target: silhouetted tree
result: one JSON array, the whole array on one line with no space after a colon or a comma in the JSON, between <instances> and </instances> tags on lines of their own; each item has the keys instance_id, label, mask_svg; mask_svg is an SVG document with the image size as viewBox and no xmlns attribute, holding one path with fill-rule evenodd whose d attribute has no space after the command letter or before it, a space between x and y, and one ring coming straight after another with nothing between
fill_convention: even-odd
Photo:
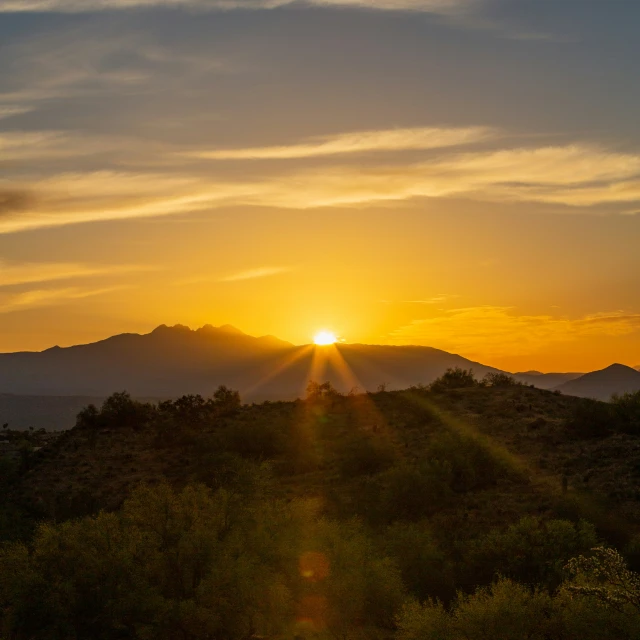
<instances>
[{"instance_id":1,"label":"silhouetted tree","mask_svg":"<svg viewBox=\"0 0 640 640\"><path fill-rule=\"evenodd\" d=\"M457 367L447 369L445 373L430 385L430 390L437 392L451 389L468 388L477 386L478 382L475 377L472 370L468 370Z\"/></svg>"}]
</instances>

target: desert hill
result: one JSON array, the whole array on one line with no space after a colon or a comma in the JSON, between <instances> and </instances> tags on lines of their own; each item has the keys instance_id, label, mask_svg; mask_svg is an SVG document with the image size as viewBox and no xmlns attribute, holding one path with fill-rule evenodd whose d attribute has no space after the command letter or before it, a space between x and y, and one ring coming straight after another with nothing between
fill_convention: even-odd
<instances>
[{"instance_id":1,"label":"desert hill","mask_svg":"<svg viewBox=\"0 0 640 640\"><path fill-rule=\"evenodd\" d=\"M438 393L420 388L351 396L332 395L319 401L270 402L241 406L221 418L201 418L195 410L182 408L175 426L167 427L152 413L150 419L144 411L127 427L107 423L93 432L80 425L60 437L56 444L38 453L20 485L24 497L62 512L117 506L140 482L154 484L165 478L177 486L195 482L208 482L228 464L227 455L270 461L284 491L299 495L332 488L332 498L344 508L355 477L366 476L394 461L418 460L427 453L437 429L480 443L490 457L496 456L511 469L496 488L480 476L468 482L482 489L482 499L476 502L475 488L468 496L460 495L455 499L478 511L477 517L493 524L503 516L491 500L504 501L508 510L555 509L554 501L561 500L560 489L564 475L573 490L594 492L610 501L640 525L640 503L636 502L640 447L638 436L613 432L593 439L590 431L572 423L572 417L585 400L521 385L504 387L477 387L446 390ZM456 512L461 504L451 505Z\"/></svg>"},{"instance_id":2,"label":"desert hill","mask_svg":"<svg viewBox=\"0 0 640 640\"><path fill-rule=\"evenodd\" d=\"M120 609L111 606L114 597L126 604L126 620L144 626L150 619L164 631L164 598L147 600L158 608L136 607L151 585L172 603L214 608L231 597L242 621L248 607L242 597L258 575L273 565L279 548L285 553L280 575L297 599L282 615L288 621L307 600L329 592L334 624L341 622L361 632L364 620L374 631L345 637L405 638L393 632L405 598L451 602L458 590L470 594L502 577L552 592L564 581L566 562L602 543L615 545L637 569L637 534L640 529L640 456L639 425L626 421L600 432L589 423L594 413L612 411L613 405L516 384L497 375L490 386L469 382L469 376L454 373L434 386L343 396L326 384L314 386L305 400L242 405L234 392L220 388L212 399L189 397L156 405L139 403L124 394L115 394L100 408L83 411L76 427L34 452L23 445L11 468L5 460L0 485L0 540L22 540L36 548L31 555L19 544L0 547L0 565L13 586L6 597L11 605L32 602L31 590L74 595L46 615L27 619L37 632L16 637L42 637L54 622L64 630L71 620L77 629L120 629ZM202 573L221 580L214 599L180 591ZM377 596L371 622L349 606L366 589L364 601ZM95 586L104 584L106 574L115 586L105 600ZM145 571L142 584L125 582L137 566ZM272 573L249 602L263 602ZM374 617L380 607L390 607L387 618ZM93 630L74 637L97 637ZM229 638L250 637L244 631Z\"/></svg>"},{"instance_id":3,"label":"desert hill","mask_svg":"<svg viewBox=\"0 0 640 640\"><path fill-rule=\"evenodd\" d=\"M592 398L607 401L615 394L633 393L640 390L640 372L630 367L619 364L614 364L604 369L589 373L558 386L558 390L565 394L581 397Z\"/></svg>"}]
</instances>

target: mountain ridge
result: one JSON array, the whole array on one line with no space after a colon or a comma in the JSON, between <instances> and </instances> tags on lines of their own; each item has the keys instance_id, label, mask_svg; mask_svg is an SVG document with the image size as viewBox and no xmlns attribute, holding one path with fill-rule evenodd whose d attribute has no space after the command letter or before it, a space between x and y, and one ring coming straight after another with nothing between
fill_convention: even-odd
<instances>
[{"instance_id":1,"label":"mountain ridge","mask_svg":"<svg viewBox=\"0 0 640 640\"><path fill-rule=\"evenodd\" d=\"M91 343L65 347L55 346L39 352L0 353L0 392L5 398L1 413L11 418L12 425L22 428L32 426L58 429L70 427L70 418L78 407L79 398L101 399L124 389L137 398L169 399L191 394L210 395L216 387L223 384L238 390L246 403L267 400L291 400L304 396L308 380L329 381L344 394L355 388L370 392L382 387L391 390L429 384L450 368L472 369L478 379L489 373L506 372L434 347L414 345L375 345L338 343L332 346L296 345L273 336L254 337L228 324L220 327L208 325L195 329L182 325L160 325L147 334L122 333ZM521 383L572 395L610 399L611 394L635 390L635 385L625 382L630 376L640 378L640 372L623 365L614 365L594 379L590 374L529 371L510 374ZM27 412L28 398L36 398L37 410ZM624 375L609 380L616 367L623 367Z\"/></svg>"}]
</instances>

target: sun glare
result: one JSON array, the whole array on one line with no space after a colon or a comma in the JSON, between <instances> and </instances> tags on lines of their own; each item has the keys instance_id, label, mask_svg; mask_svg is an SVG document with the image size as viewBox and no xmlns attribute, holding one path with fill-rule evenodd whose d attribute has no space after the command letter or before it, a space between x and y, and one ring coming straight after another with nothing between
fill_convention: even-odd
<instances>
[{"instance_id":1,"label":"sun glare","mask_svg":"<svg viewBox=\"0 0 640 640\"><path fill-rule=\"evenodd\" d=\"M314 337L314 341L315 345L321 346L325 346L333 344L337 341L337 337L333 332L327 331L319 331Z\"/></svg>"}]
</instances>

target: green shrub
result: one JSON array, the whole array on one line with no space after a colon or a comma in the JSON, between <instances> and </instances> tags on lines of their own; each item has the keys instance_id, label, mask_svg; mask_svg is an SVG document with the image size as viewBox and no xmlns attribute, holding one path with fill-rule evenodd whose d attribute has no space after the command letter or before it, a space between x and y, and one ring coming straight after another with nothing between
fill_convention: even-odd
<instances>
[{"instance_id":1,"label":"green shrub","mask_svg":"<svg viewBox=\"0 0 640 640\"><path fill-rule=\"evenodd\" d=\"M564 567L570 558L587 551L597 544L597 537L593 526L585 521L576 524L563 520L555 520L545 521L538 518L527 516L504 531L493 531L471 543L465 554L465 565L463 572L467 573L466 583L487 584L498 574L531 585L540 585L553 589L559 585L564 574Z\"/></svg>"},{"instance_id":2,"label":"green shrub","mask_svg":"<svg viewBox=\"0 0 640 640\"><path fill-rule=\"evenodd\" d=\"M429 387L431 391L440 392L454 389L469 388L479 385L475 377L472 370L468 370L457 367L455 368L450 368L440 377L435 380Z\"/></svg>"},{"instance_id":3,"label":"green shrub","mask_svg":"<svg viewBox=\"0 0 640 640\"><path fill-rule=\"evenodd\" d=\"M490 372L484 376L482 383L487 386L492 387L505 387L522 386L522 384L509 374L501 372Z\"/></svg>"},{"instance_id":4,"label":"green shrub","mask_svg":"<svg viewBox=\"0 0 640 640\"><path fill-rule=\"evenodd\" d=\"M372 475L388 469L393 463L396 458L392 443L386 438L380 436L352 437L346 440L343 446L339 447L339 466L342 475L347 478L362 475Z\"/></svg>"},{"instance_id":5,"label":"green shrub","mask_svg":"<svg viewBox=\"0 0 640 640\"><path fill-rule=\"evenodd\" d=\"M440 550L430 534L427 523L397 522L384 530L382 537L382 541L385 552L391 556L396 562L401 571L403 581L412 596L421 601L437 598L448 602L455 595L453 565L444 553Z\"/></svg>"}]
</instances>

